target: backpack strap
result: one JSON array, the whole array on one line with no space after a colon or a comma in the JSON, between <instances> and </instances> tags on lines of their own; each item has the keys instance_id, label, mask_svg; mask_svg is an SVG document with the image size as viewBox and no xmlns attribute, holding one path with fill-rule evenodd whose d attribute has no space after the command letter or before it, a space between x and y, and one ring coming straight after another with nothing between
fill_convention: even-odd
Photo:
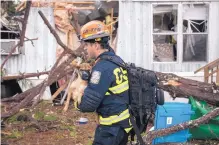
<instances>
[{"instance_id":1,"label":"backpack strap","mask_svg":"<svg viewBox=\"0 0 219 145\"><path fill-rule=\"evenodd\" d=\"M119 96L118 98L127 104L129 108L130 112L130 120L133 126L135 133L137 137L137 139L140 143L140 145L145 145L145 144L142 137L140 133L140 131L133 116L131 111L132 109L130 105L123 99L118 94L114 94L113 92L109 90L108 92L113 95L115 95ZM100 59L109 61L119 66L124 68L125 69L129 68L126 65L126 64L121 63L116 56L102 55L104 56L100 56ZM130 88L129 90L129 94L131 94L130 92ZM130 84L129 85L130 87Z\"/></svg>"},{"instance_id":2,"label":"backpack strap","mask_svg":"<svg viewBox=\"0 0 219 145\"><path fill-rule=\"evenodd\" d=\"M118 60L119 58L115 56L105 55L103 55L99 57L100 59L109 61L117 65L126 69L127 69L127 67L125 63L122 63Z\"/></svg>"},{"instance_id":3,"label":"backpack strap","mask_svg":"<svg viewBox=\"0 0 219 145\"><path fill-rule=\"evenodd\" d=\"M142 111L143 107L142 100L143 102L142 95L142 91L141 92L140 90L139 95L139 109L140 121L142 125L143 123L143 109ZM143 79L140 79L140 86L141 88L140 89L142 90L143 88Z\"/></svg>"}]
</instances>

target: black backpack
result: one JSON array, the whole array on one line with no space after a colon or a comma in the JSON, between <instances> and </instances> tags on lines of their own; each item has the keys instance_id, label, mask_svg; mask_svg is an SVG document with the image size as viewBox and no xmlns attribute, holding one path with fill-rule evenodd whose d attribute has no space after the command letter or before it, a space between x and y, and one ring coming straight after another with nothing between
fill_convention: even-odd
<instances>
[{"instance_id":1,"label":"black backpack","mask_svg":"<svg viewBox=\"0 0 219 145\"><path fill-rule=\"evenodd\" d=\"M129 102L127 102L130 111L131 117L131 122L133 126L134 130L131 131L131 139L134 140L134 136L136 133L139 142L140 144L144 144L142 138L140 134L146 131L146 126L147 128L148 121L153 113L155 112L157 104L158 105L163 105L164 103L164 95L162 90L158 88L158 80L156 75L154 71L149 70L141 68L142 67L136 67L133 63L127 64L129 63L121 63L120 58L117 56L102 55L104 56L100 56L100 59L105 60L112 62L121 67L127 70L128 74L129 82Z\"/></svg>"}]
</instances>

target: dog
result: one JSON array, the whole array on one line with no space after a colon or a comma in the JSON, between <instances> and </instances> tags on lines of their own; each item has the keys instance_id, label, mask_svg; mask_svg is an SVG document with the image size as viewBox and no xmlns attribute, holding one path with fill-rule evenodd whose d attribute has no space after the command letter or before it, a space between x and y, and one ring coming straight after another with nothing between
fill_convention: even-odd
<instances>
[{"instance_id":1,"label":"dog","mask_svg":"<svg viewBox=\"0 0 219 145\"><path fill-rule=\"evenodd\" d=\"M83 70L87 70L85 71L91 70L91 65L88 63L80 63L78 59L76 59L70 64L76 69L75 71L77 78L75 78L71 83L68 78L65 84L60 87L53 95L51 100L53 101L58 95L62 91L67 87L70 82L71 84L67 91L66 89L68 96L67 94L67 99L65 103L65 105L63 110L65 113L68 109L71 98L75 101L73 102L78 102L79 105L81 101L81 97L83 96L83 92L86 87L88 83L87 81L83 80L82 80L80 71Z\"/></svg>"},{"instance_id":2,"label":"dog","mask_svg":"<svg viewBox=\"0 0 219 145\"><path fill-rule=\"evenodd\" d=\"M87 81L83 80L82 81L80 70L85 70L87 71L92 69L90 68L92 68L90 64L86 63L79 64L77 60L74 60L72 63L72 65L76 68L77 66L78 70L77 68L76 70L77 78L72 81L68 90L67 101L66 99L65 105L63 111L64 112L66 112L68 109L71 97L75 103L76 101L79 105L81 102L81 101L83 94L84 89L87 87L88 83ZM66 88L70 82L69 81L69 80L55 92L52 97L52 100L56 98L60 92ZM95 118L95 120L98 125L99 123L99 117L96 113Z\"/></svg>"},{"instance_id":3,"label":"dog","mask_svg":"<svg viewBox=\"0 0 219 145\"><path fill-rule=\"evenodd\" d=\"M81 75L79 70L76 70L77 75L77 79L74 80L71 84L68 90L68 94L64 109L63 110L65 113L68 110L69 104L71 98L75 101L73 102L77 102L79 105L81 102L81 97L82 99L84 89L87 87L88 83L87 81L83 80L82 81Z\"/></svg>"}]
</instances>

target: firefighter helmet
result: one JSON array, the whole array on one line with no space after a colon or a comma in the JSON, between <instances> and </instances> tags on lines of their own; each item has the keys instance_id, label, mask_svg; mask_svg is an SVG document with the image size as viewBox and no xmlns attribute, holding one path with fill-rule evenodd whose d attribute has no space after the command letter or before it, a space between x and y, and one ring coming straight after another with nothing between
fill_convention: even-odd
<instances>
[{"instance_id":1,"label":"firefighter helmet","mask_svg":"<svg viewBox=\"0 0 219 145\"><path fill-rule=\"evenodd\" d=\"M108 28L107 27L103 22L96 20L92 21L91 21L86 24L82 27L80 32L81 34L80 33L81 37L81 40L85 41L90 40L101 41L102 36L103 37L106 37L110 35L109 32Z\"/></svg>"}]
</instances>

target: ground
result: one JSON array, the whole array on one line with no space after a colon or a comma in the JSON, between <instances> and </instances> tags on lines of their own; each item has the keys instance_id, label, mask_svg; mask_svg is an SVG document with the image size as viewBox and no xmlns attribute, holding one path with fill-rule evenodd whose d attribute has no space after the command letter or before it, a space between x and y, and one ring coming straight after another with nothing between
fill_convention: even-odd
<instances>
[{"instance_id":1,"label":"ground","mask_svg":"<svg viewBox=\"0 0 219 145\"><path fill-rule=\"evenodd\" d=\"M15 145L71 145L91 145L93 140L94 134L95 129L97 125L96 118L96 113L82 113L73 108L73 105L71 104L67 112L63 113L63 106L55 106L48 102L43 102L39 103L36 107L32 108L28 108L20 110L20 112L4 121L4 125L1 131L1 141L2 145L4 144ZM190 141L190 144L200 145L204 145L208 144L213 145L219 145L219 141ZM88 124L79 124L77 120L81 117L88 118ZM148 129L153 125L149 124Z\"/></svg>"},{"instance_id":2,"label":"ground","mask_svg":"<svg viewBox=\"0 0 219 145\"><path fill-rule=\"evenodd\" d=\"M54 106L50 103L46 102L41 102L39 105L32 109L26 109L22 110L17 114L15 116L11 117L4 122L5 126L2 130L1 135L2 133L2 138L1 142L12 145L27 145L25 144L33 145L37 144L44 145L70 145L68 144L77 145L91 145L93 138L95 129L97 124L95 121L95 113L81 113L72 107L74 105L70 105L68 111L64 113L62 112L63 106ZM84 117L89 119L88 123L83 125L78 123L77 121L80 117Z\"/></svg>"}]
</instances>

